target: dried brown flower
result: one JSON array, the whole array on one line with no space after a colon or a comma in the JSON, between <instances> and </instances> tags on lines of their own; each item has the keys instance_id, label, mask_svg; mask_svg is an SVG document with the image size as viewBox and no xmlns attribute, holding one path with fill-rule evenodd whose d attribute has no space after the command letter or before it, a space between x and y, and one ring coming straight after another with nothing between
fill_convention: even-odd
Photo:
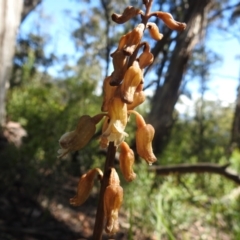
<instances>
[{"instance_id":1,"label":"dried brown flower","mask_svg":"<svg viewBox=\"0 0 240 240\"><path fill-rule=\"evenodd\" d=\"M95 168L90 170L85 174L80 177L79 181L76 196L70 199L70 204L74 206L79 206L85 202L89 196L92 189L94 183L94 179L97 174L101 180L103 175L102 171L98 168Z\"/></svg>"},{"instance_id":2,"label":"dried brown flower","mask_svg":"<svg viewBox=\"0 0 240 240\"><path fill-rule=\"evenodd\" d=\"M59 140L59 143L61 147L62 148L58 150L59 155L59 159L60 158L72 151L76 151L81 149L85 146L86 146L94 134L96 130L96 125L106 114L100 113L102 114L98 114L93 117L86 115L81 116L78 122L77 127L74 131L73 131L63 134Z\"/></svg>"},{"instance_id":3,"label":"dried brown flower","mask_svg":"<svg viewBox=\"0 0 240 240\"><path fill-rule=\"evenodd\" d=\"M129 146L126 142L122 142L120 145L121 150L120 153L119 157L120 167L122 173L125 179L129 182L135 179L136 177L136 175L133 170L133 166L135 159L134 153L132 149L131 150Z\"/></svg>"}]
</instances>

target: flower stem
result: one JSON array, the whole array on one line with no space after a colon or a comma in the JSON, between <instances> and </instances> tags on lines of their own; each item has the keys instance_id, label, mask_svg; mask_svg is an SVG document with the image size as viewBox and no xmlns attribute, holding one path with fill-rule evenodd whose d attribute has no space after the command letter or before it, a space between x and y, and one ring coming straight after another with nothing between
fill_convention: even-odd
<instances>
[{"instance_id":1,"label":"flower stem","mask_svg":"<svg viewBox=\"0 0 240 240\"><path fill-rule=\"evenodd\" d=\"M116 151L116 147L115 147L113 142L110 142L109 145L106 158L104 170L104 174L101 182L101 186L99 199L97 211L95 220L95 224L93 234L92 240L100 240L102 239L102 235L104 223L104 208L103 203L104 193L109 181L110 173L109 168L114 167L114 162Z\"/></svg>"}]
</instances>

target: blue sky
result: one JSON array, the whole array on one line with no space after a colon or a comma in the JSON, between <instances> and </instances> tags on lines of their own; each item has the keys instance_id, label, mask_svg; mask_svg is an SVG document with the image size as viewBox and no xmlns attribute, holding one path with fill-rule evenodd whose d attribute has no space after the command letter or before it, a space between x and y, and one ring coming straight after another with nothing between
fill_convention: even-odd
<instances>
[{"instance_id":1,"label":"blue sky","mask_svg":"<svg viewBox=\"0 0 240 240\"><path fill-rule=\"evenodd\" d=\"M73 14L77 14L82 8L86 9L86 5L83 1L69 0L63 0L59 1L53 0L43 0L42 6L38 9L38 13L34 12L25 20L21 27L20 32L30 33L34 26L42 22L43 20L39 21L39 16L43 15L46 18L40 27L40 31L44 34L49 35L51 39L51 42L46 49L47 52L53 52L58 55L66 54L72 56L72 64L77 59L79 55L76 51L69 35L71 29L73 29L75 23L63 13L66 9ZM211 78L208 84L209 89L206 93L206 97L210 99L219 99L226 102L233 102L236 98L236 90L239 82L238 80L240 76L240 59L236 59L236 55L240 55L240 42L236 39L216 31L209 34L209 36L206 42L208 47L223 57L223 62L211 69ZM189 83L187 87L192 90L191 91L195 99L199 96L199 84L196 81ZM55 74L61 67L56 66L50 70L50 73ZM96 2L93 1L94 4L98 4Z\"/></svg>"}]
</instances>

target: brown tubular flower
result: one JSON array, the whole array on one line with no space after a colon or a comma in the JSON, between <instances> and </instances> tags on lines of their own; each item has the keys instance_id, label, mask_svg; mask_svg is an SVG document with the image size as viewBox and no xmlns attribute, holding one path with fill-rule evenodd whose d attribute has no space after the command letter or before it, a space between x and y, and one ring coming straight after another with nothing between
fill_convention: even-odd
<instances>
[{"instance_id":1,"label":"brown tubular flower","mask_svg":"<svg viewBox=\"0 0 240 240\"><path fill-rule=\"evenodd\" d=\"M133 110L130 111L130 113L134 113L136 116L137 129L136 134L136 146L138 155L144 159L149 165L152 165L157 159L154 154L153 151L152 146L152 142L155 132L155 131L151 124L146 124L145 121L141 115L137 112Z\"/></svg>"},{"instance_id":2,"label":"brown tubular flower","mask_svg":"<svg viewBox=\"0 0 240 240\"><path fill-rule=\"evenodd\" d=\"M77 189L77 195L70 199L70 204L74 206L79 206L85 202L89 196L92 189L94 183L94 179L97 173L100 179L104 176L103 175L102 171L98 168L95 168L88 171L88 172L81 176L81 177L79 180L78 186Z\"/></svg>"},{"instance_id":3,"label":"brown tubular flower","mask_svg":"<svg viewBox=\"0 0 240 240\"><path fill-rule=\"evenodd\" d=\"M143 76L142 71L139 65L138 61L134 61L133 65L129 67L124 76L124 78L123 82L121 86L121 97L124 102L129 104L133 102L134 100L134 94L136 90L136 89L142 81Z\"/></svg>"},{"instance_id":4,"label":"brown tubular flower","mask_svg":"<svg viewBox=\"0 0 240 240\"><path fill-rule=\"evenodd\" d=\"M140 55L138 59L140 68L143 69L148 66L153 62L154 58L153 54L150 51L150 47L148 43L146 42L145 42L143 51L141 55Z\"/></svg>"},{"instance_id":5,"label":"brown tubular flower","mask_svg":"<svg viewBox=\"0 0 240 240\"><path fill-rule=\"evenodd\" d=\"M136 48L140 42L142 38L145 27L143 23L141 23L130 32L126 34L126 40L127 38L126 45L123 50L126 56L131 56Z\"/></svg>"},{"instance_id":6,"label":"brown tubular flower","mask_svg":"<svg viewBox=\"0 0 240 240\"><path fill-rule=\"evenodd\" d=\"M119 154L120 168L122 173L126 181L130 182L136 178L136 175L133 170L133 166L135 159L134 153L132 149L131 150L129 146L126 142L122 142L120 145L121 149L120 156Z\"/></svg>"},{"instance_id":7,"label":"brown tubular flower","mask_svg":"<svg viewBox=\"0 0 240 240\"><path fill-rule=\"evenodd\" d=\"M109 141L110 142L114 142L114 145L117 146L124 140L125 136L129 136L128 135L124 130L126 126L128 119L127 108L127 104L122 101L119 97L115 97L110 101L109 106L108 115L110 119L107 129L103 132L102 137L107 137Z\"/></svg>"},{"instance_id":8,"label":"brown tubular flower","mask_svg":"<svg viewBox=\"0 0 240 240\"><path fill-rule=\"evenodd\" d=\"M155 15L163 21L167 26L168 27L173 30L183 31L186 27L186 24L181 22L178 22L174 20L172 15L171 14L166 12L158 11Z\"/></svg>"},{"instance_id":9,"label":"brown tubular flower","mask_svg":"<svg viewBox=\"0 0 240 240\"><path fill-rule=\"evenodd\" d=\"M64 156L70 152L79 150L86 146L94 134L96 130L96 125L106 114L102 113L98 114L93 117L86 115L81 116L78 122L77 127L75 130L64 134L60 139L59 142L61 149L58 151L59 155L58 157L60 158Z\"/></svg>"},{"instance_id":10,"label":"brown tubular flower","mask_svg":"<svg viewBox=\"0 0 240 240\"><path fill-rule=\"evenodd\" d=\"M119 24L125 23L126 22L132 18L139 14L143 14L143 11L139 9L135 8L132 6L128 6L124 11L122 15L114 13L112 15L112 17L111 15L113 21Z\"/></svg>"},{"instance_id":11,"label":"brown tubular flower","mask_svg":"<svg viewBox=\"0 0 240 240\"><path fill-rule=\"evenodd\" d=\"M163 34L160 33L159 30L158 26L154 23L152 22L148 22L146 26L147 29L148 27L150 35L154 40L158 41L162 39L163 38Z\"/></svg>"},{"instance_id":12,"label":"brown tubular flower","mask_svg":"<svg viewBox=\"0 0 240 240\"><path fill-rule=\"evenodd\" d=\"M114 70L111 75L111 79L109 83L110 83L111 86L118 86L121 82L123 79L125 73L127 69L127 58L123 51L124 50L118 50L111 54L111 55L113 59L113 64Z\"/></svg>"},{"instance_id":13,"label":"brown tubular flower","mask_svg":"<svg viewBox=\"0 0 240 240\"><path fill-rule=\"evenodd\" d=\"M116 88L115 86L111 86L110 83L110 82L112 78L113 77L109 76L104 79L103 88L103 102L101 107L101 111L103 112L107 112L108 110L109 101L113 98L114 94L115 94Z\"/></svg>"},{"instance_id":14,"label":"brown tubular flower","mask_svg":"<svg viewBox=\"0 0 240 240\"><path fill-rule=\"evenodd\" d=\"M117 173L115 169L111 167L110 171L109 184L106 188L104 194L104 215L106 219L105 232L111 235L112 235L117 232L119 228L118 217L118 213L123 201L123 190L121 186L120 185L120 181Z\"/></svg>"}]
</instances>

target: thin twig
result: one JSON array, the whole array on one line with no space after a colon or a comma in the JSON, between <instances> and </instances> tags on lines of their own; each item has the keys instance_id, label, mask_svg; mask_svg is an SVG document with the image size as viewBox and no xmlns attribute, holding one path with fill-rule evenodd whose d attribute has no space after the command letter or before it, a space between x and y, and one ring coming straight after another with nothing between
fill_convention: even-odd
<instances>
[{"instance_id":1,"label":"thin twig","mask_svg":"<svg viewBox=\"0 0 240 240\"><path fill-rule=\"evenodd\" d=\"M149 171L155 171L157 175L167 175L176 173L177 174L201 173L213 173L221 175L225 177L239 185L240 185L240 175L231 171L227 170L227 168L230 164L228 163L224 165L215 164L211 163L199 163L195 164L178 164L174 165L162 166L151 167Z\"/></svg>"}]
</instances>

